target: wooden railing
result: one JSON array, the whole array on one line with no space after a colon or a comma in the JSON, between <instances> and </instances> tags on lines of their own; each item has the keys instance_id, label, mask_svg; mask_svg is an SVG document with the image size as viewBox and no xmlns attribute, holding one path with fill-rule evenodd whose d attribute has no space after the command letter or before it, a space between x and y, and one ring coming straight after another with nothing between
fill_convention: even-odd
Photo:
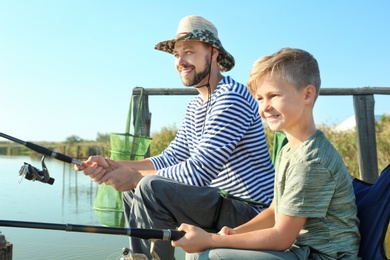
<instances>
[{"instance_id":1,"label":"wooden railing","mask_svg":"<svg viewBox=\"0 0 390 260\"><path fill-rule=\"evenodd\" d=\"M353 102L355 114L357 136L358 158L360 179L373 184L378 178L378 171L377 152L375 126L374 103L375 105L374 95L390 95L390 88L386 87L364 87L362 88L326 88L320 89L320 95L327 96L343 96L348 95L353 96ZM135 133L144 136L150 136L151 115L148 104L148 96L153 95L195 95L199 93L195 88L143 88L143 103L141 115L141 119L139 133ZM133 89L134 98L133 103L133 113L136 113L138 108L139 96L141 92L141 88L137 87Z\"/></svg>"}]
</instances>

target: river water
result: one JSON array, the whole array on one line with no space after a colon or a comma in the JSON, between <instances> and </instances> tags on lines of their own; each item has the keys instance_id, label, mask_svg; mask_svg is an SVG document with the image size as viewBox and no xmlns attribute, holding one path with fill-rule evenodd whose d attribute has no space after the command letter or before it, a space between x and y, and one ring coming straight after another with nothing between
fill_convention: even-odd
<instances>
[{"instance_id":1,"label":"river water","mask_svg":"<svg viewBox=\"0 0 390 260\"><path fill-rule=\"evenodd\" d=\"M51 158L46 158L45 162L51 177L55 179L54 185L23 179L19 184L19 171L24 162L28 163L41 170L41 161L25 156L0 156L0 220L39 222L61 224L70 224L102 226L94 212L93 205L98 186L80 172L76 172L71 164L66 164ZM112 235L92 233L68 232L60 230L52 230L0 226L0 232L5 236L6 240L13 244L13 260L30 259L92 259L96 260L105 259L121 259L123 248L128 246L128 237L123 235Z\"/></svg>"}]
</instances>

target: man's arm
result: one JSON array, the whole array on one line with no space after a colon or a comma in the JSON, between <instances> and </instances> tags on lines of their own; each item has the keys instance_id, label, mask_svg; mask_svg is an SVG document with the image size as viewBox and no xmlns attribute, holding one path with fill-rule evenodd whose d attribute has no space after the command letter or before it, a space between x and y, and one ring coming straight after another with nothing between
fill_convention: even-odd
<instances>
[{"instance_id":1,"label":"man's arm","mask_svg":"<svg viewBox=\"0 0 390 260\"><path fill-rule=\"evenodd\" d=\"M144 176L152 174L155 174L157 171L154 167L150 159L146 159L134 161L125 160L121 161L116 161L123 164L128 167L134 169L132 170L138 171L142 173L144 172L146 174L143 174Z\"/></svg>"}]
</instances>

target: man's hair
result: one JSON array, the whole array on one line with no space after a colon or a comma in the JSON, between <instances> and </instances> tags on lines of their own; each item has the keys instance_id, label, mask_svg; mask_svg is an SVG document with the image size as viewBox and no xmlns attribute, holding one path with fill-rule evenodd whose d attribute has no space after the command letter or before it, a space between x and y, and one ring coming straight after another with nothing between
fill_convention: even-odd
<instances>
[{"instance_id":1,"label":"man's hair","mask_svg":"<svg viewBox=\"0 0 390 260\"><path fill-rule=\"evenodd\" d=\"M302 89L310 84L315 86L317 99L321 83L319 68L317 61L309 52L300 49L292 48L284 48L269 56L265 56L255 61L251 69L249 78L247 83L248 89L254 97L260 80L269 75L278 77L283 80L293 85L298 89Z\"/></svg>"}]
</instances>

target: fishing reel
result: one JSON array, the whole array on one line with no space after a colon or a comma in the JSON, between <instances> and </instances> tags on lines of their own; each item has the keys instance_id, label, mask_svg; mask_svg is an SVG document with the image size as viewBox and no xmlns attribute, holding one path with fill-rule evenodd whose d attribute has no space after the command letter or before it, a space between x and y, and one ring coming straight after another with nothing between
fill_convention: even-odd
<instances>
[{"instance_id":1,"label":"fishing reel","mask_svg":"<svg viewBox=\"0 0 390 260\"><path fill-rule=\"evenodd\" d=\"M19 183L21 182L23 178L25 178L32 181L38 181L52 185L54 182L54 178L50 177L49 173L44 161L45 157L44 155L41 160L42 170L40 170L29 164L25 162L24 163L19 172Z\"/></svg>"},{"instance_id":2,"label":"fishing reel","mask_svg":"<svg viewBox=\"0 0 390 260\"><path fill-rule=\"evenodd\" d=\"M130 248L126 247L125 246L122 250L123 257L120 258L120 260L149 260L147 256L145 254L139 253L134 253ZM155 243L156 240L154 239L150 239L151 243L150 253L152 257L152 260L161 260L157 253L154 251Z\"/></svg>"}]
</instances>

